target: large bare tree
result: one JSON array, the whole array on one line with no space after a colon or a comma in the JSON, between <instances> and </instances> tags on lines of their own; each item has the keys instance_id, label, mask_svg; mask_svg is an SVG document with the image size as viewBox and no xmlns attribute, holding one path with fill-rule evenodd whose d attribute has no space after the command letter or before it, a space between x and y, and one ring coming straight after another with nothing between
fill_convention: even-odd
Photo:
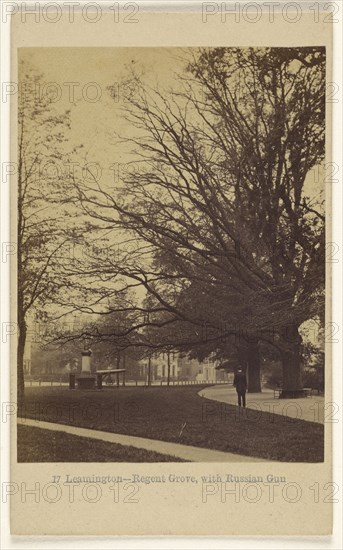
<instances>
[{"instance_id":1,"label":"large bare tree","mask_svg":"<svg viewBox=\"0 0 343 550\"><path fill-rule=\"evenodd\" d=\"M298 329L305 320L317 315L322 316L324 304L324 220L323 195L312 193L310 174L322 164L325 156L325 51L321 48L217 48L196 51L174 92L137 84L125 106L126 123L134 130L126 142L131 144L137 167L126 176L120 193L108 187L82 182L77 186L78 197L96 229L100 227L130 235L135 244L128 255L124 245L114 259L108 258L100 264L96 259L82 268L85 275L106 277L113 284L118 277L129 286L142 287L158 306L157 316L172 326L180 322L199 329L206 324L206 344L234 335L241 335L245 342L263 340L279 349L282 364L284 389L292 390L301 388L301 338ZM201 302L182 299L192 287L208 296L213 307L202 307ZM103 296L114 291L103 289Z\"/></svg>"}]
</instances>

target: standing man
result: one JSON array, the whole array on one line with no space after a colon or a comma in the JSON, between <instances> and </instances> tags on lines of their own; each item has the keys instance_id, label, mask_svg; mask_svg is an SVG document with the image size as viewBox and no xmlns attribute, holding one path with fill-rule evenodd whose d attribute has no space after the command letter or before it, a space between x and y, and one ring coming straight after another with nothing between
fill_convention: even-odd
<instances>
[{"instance_id":1,"label":"standing man","mask_svg":"<svg viewBox=\"0 0 343 550\"><path fill-rule=\"evenodd\" d=\"M241 406L243 402L243 407L246 407L246 399L247 381L246 376L242 369L237 369L239 370L235 373L233 385L236 387L236 391L238 396L238 405Z\"/></svg>"}]
</instances>

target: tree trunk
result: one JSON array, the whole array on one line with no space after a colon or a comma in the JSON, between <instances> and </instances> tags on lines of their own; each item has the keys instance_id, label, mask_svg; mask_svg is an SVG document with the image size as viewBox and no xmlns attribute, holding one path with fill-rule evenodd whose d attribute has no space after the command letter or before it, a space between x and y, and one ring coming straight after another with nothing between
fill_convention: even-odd
<instances>
[{"instance_id":1,"label":"tree trunk","mask_svg":"<svg viewBox=\"0 0 343 550\"><path fill-rule=\"evenodd\" d=\"M148 376L147 385L150 386L151 384L151 357L149 357L148 360Z\"/></svg>"},{"instance_id":2,"label":"tree trunk","mask_svg":"<svg viewBox=\"0 0 343 550\"><path fill-rule=\"evenodd\" d=\"M170 353L168 350L167 355L167 386L171 385L170 384L170 376L171 370L170 357Z\"/></svg>"},{"instance_id":3,"label":"tree trunk","mask_svg":"<svg viewBox=\"0 0 343 550\"><path fill-rule=\"evenodd\" d=\"M18 405L24 401L25 386L24 385L24 353L27 329L25 320L23 284L22 263L22 239L24 223L23 222L23 203L22 180L23 154L23 125L21 125L20 139L19 144L18 173L18 201L17 236L18 241L17 258L17 282L18 286L17 299L17 305L18 311L17 318L19 334L18 336L17 355L17 395Z\"/></svg>"},{"instance_id":4,"label":"tree trunk","mask_svg":"<svg viewBox=\"0 0 343 550\"><path fill-rule=\"evenodd\" d=\"M301 369L300 350L298 345L294 350L286 350L281 352L282 367L283 373L283 390L299 390L302 388Z\"/></svg>"},{"instance_id":5,"label":"tree trunk","mask_svg":"<svg viewBox=\"0 0 343 550\"><path fill-rule=\"evenodd\" d=\"M302 389L302 385L301 368L302 364L301 359L301 337L298 331L298 326L292 325L282 334L282 338L284 346L281 350L281 356L283 376L283 390L280 396L282 398L294 398L303 396Z\"/></svg>"},{"instance_id":6,"label":"tree trunk","mask_svg":"<svg viewBox=\"0 0 343 550\"><path fill-rule=\"evenodd\" d=\"M247 351L247 363L248 393L261 393L260 367L260 356L259 351L258 344L249 344Z\"/></svg>"},{"instance_id":7,"label":"tree trunk","mask_svg":"<svg viewBox=\"0 0 343 550\"><path fill-rule=\"evenodd\" d=\"M24 389L24 354L26 338L27 329L26 324L24 319L19 319L18 322L19 334L17 352L17 394L18 404L23 402L25 390Z\"/></svg>"}]
</instances>

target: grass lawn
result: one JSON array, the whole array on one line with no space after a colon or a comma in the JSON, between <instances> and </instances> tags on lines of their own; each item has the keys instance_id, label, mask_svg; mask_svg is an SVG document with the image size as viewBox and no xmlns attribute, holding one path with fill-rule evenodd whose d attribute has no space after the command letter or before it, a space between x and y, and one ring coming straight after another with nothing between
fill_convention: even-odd
<instances>
[{"instance_id":1,"label":"grass lawn","mask_svg":"<svg viewBox=\"0 0 343 550\"><path fill-rule=\"evenodd\" d=\"M177 457L169 456L146 450L133 447L110 443L53 431L18 425L18 462L138 462L185 462Z\"/></svg>"},{"instance_id":2,"label":"grass lawn","mask_svg":"<svg viewBox=\"0 0 343 550\"><path fill-rule=\"evenodd\" d=\"M318 423L308 422L265 412L240 409L236 406L208 400L197 395L200 387L184 386L180 387L120 388L106 388L102 391L71 391L65 388L25 388L26 397L25 404L18 412L19 416L106 431L174 442L268 459L290 462L322 462L324 457L324 426Z\"/></svg>"}]
</instances>

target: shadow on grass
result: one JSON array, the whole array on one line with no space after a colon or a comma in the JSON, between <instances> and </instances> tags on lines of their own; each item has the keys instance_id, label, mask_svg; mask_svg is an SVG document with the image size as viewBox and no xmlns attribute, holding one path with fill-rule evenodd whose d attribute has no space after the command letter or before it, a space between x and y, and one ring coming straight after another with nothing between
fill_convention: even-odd
<instances>
[{"instance_id":1,"label":"shadow on grass","mask_svg":"<svg viewBox=\"0 0 343 550\"><path fill-rule=\"evenodd\" d=\"M260 411L243 410L233 405L206 400L198 395L199 387L186 387L116 388L107 388L102 391L71 391L65 388L27 388L25 402L19 409L18 415L39 421L54 422L114 433L125 434L178 443L210 449L287 462L322 462L324 458L324 426L317 423L300 420Z\"/></svg>"},{"instance_id":2,"label":"shadow on grass","mask_svg":"<svg viewBox=\"0 0 343 550\"><path fill-rule=\"evenodd\" d=\"M179 458L161 454L156 452L139 449L134 447L105 442L58 432L25 426L18 426L18 462L101 462L126 462L130 463L151 462L186 462Z\"/></svg>"}]
</instances>

